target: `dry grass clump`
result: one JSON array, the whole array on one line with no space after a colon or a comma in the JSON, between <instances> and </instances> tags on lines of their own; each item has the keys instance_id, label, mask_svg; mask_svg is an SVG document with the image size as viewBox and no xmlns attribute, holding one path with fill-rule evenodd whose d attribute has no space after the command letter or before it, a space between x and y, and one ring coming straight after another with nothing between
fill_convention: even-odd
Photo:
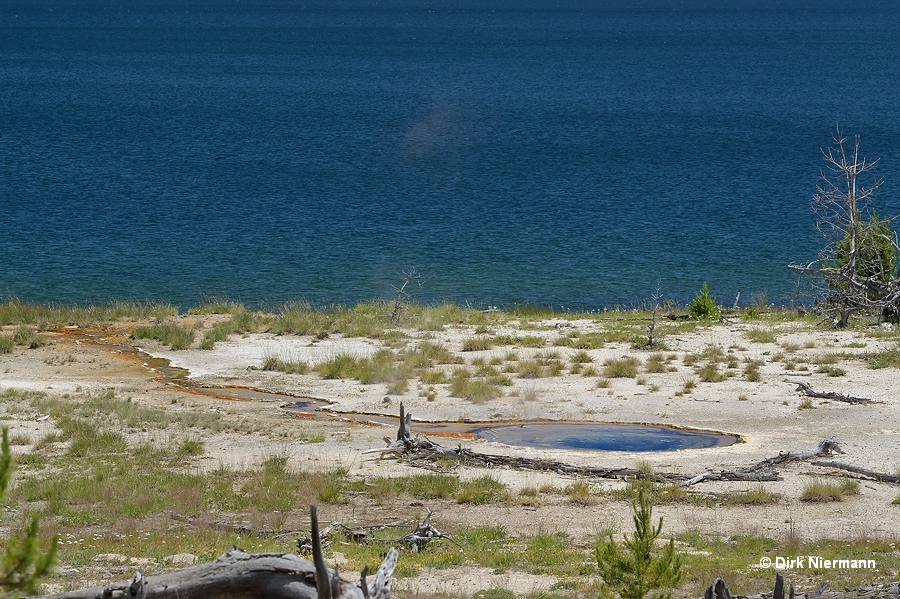
<instances>
[{"instance_id":1,"label":"dry grass clump","mask_svg":"<svg viewBox=\"0 0 900 599\"><path fill-rule=\"evenodd\" d=\"M744 379L750 382L762 382L762 375L759 368L763 365L763 362L759 360L753 360L745 365L744 370Z\"/></svg>"},{"instance_id":2,"label":"dry grass clump","mask_svg":"<svg viewBox=\"0 0 900 599\"><path fill-rule=\"evenodd\" d=\"M475 403L484 403L502 396L503 392L501 387L511 383L508 378L501 377L497 375L490 375L486 377L475 377L472 372L464 368L456 368L451 374L449 382L451 396L466 399Z\"/></svg>"},{"instance_id":3,"label":"dry grass clump","mask_svg":"<svg viewBox=\"0 0 900 599\"><path fill-rule=\"evenodd\" d=\"M635 378L638 374L641 363L639 359L632 356L625 356L618 359L608 359L603 364L602 375L607 378Z\"/></svg>"},{"instance_id":4,"label":"dry grass clump","mask_svg":"<svg viewBox=\"0 0 900 599\"><path fill-rule=\"evenodd\" d=\"M801 501L814 503L815 502L843 501L844 498L850 495L858 495L860 490L858 481L850 479L845 479L840 482L819 480L808 483L804 488L800 497Z\"/></svg>"},{"instance_id":5,"label":"dry grass clump","mask_svg":"<svg viewBox=\"0 0 900 599\"><path fill-rule=\"evenodd\" d=\"M644 365L644 368L647 373L664 373L668 371L668 360L665 354L656 352L650 355Z\"/></svg>"},{"instance_id":6,"label":"dry grass clump","mask_svg":"<svg viewBox=\"0 0 900 599\"><path fill-rule=\"evenodd\" d=\"M756 328L745 331L744 335L748 340L754 343L776 343L776 336L774 331L763 329L754 329Z\"/></svg>"},{"instance_id":7,"label":"dry grass clump","mask_svg":"<svg viewBox=\"0 0 900 599\"><path fill-rule=\"evenodd\" d=\"M462 351L464 352L485 351L493 348L493 343L492 339L484 337L471 337L463 340Z\"/></svg>"},{"instance_id":8,"label":"dry grass clump","mask_svg":"<svg viewBox=\"0 0 900 599\"><path fill-rule=\"evenodd\" d=\"M507 366L506 371L510 373L517 373L519 377L528 379L558 376L563 372L564 366L561 360L559 353L554 351L544 351L527 360L521 360L517 364Z\"/></svg>"},{"instance_id":9,"label":"dry grass clump","mask_svg":"<svg viewBox=\"0 0 900 599\"><path fill-rule=\"evenodd\" d=\"M726 497L726 503L729 505L766 505L775 504L780 501L781 496L766 489L762 484L754 488L744 491L733 493L729 493Z\"/></svg>"}]
</instances>

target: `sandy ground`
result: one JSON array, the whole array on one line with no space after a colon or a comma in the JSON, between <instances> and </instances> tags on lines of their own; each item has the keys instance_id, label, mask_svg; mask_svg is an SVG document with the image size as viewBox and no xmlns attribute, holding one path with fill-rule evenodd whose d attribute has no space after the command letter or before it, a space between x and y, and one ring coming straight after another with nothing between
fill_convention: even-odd
<instances>
[{"instance_id":1,"label":"sandy ground","mask_svg":"<svg viewBox=\"0 0 900 599\"><path fill-rule=\"evenodd\" d=\"M54 394L87 394L113 389L118 395L170 409L215 410L260 422L266 434L210 434L205 440L207 466L254 463L274 454L288 453L293 463L304 468L346 467L355 474L409 474L409 468L362 452L384 446L383 437L394 435L394 426L368 425L347 418L352 414L396 415L401 401L417 421L552 419L665 424L740 434L744 441L731 447L650 453L541 450L481 441L455 440L478 451L548 458L577 464L633 467L645 460L657 471L689 473L748 465L781 452L810 449L825 438L835 438L845 452L842 462L893 474L900 468L900 369L871 370L861 359L845 358L838 364L847 374L836 378L815 372L815 366L789 371L772 356L789 350L798 366L830 353L860 354L894 346L895 342L851 331L813 330L804 324L781 324L776 343L750 343L744 333L758 323L739 323L714 325L689 335L666 338L677 372L643 374L643 385L632 379L612 379L610 388L596 388L597 377L575 375L515 381L512 393L480 405L451 396L439 384L436 400L421 397L414 382L404 396L387 395L385 385L320 379L317 375L289 375L259 370L266 356L317 363L343 352L367 356L381 347L377 340L297 337L253 334L217 344L213 350L170 351L152 342L140 342L141 350L187 370L192 381L206 387L238 386L329 402L327 413L314 419L300 418L282 409L287 398L267 395L259 399L225 400L189 392L171 383L142 356L117 347L125 338L86 337L80 330L50 334L51 345L0 356L0 388L32 389ZM898 494L898 486L861 479L861 494L839 503L807 504L797 499L807 481L848 474L799 463L779 468L784 480L764 485L785 498L776 506L703 508L682 504L658 506L670 534L694 528L729 534L795 535L803 539L873 536L895 540L900 534L900 507L890 503ZM538 506L435 506L433 524L442 529L475 522L504 525L509 531L565 531L574 538L589 538L607 526L630 529L628 506L623 502L605 501L582 507L561 501ZM695 373L682 357L712 345L736 354L743 364L750 359L764 360L761 382L748 382L740 374L720 383L699 383L692 394L675 395ZM428 573L402 584L410 591L439 588L464 592L500 585L522 593L548 587L552 579L466 570ZM512 350L524 357L543 350L503 347L484 352L462 352L462 343L473 331L455 327L435 334L431 339L467 358L501 356ZM563 488L574 480L551 473L492 470L512 490L549 484ZM821 391L834 391L878 401L871 406L813 399L814 409L799 409L798 379ZM38 439L53 429L53 422L13 418L7 421L14 434L26 434ZM621 343L588 352L597 366L607 359L633 355L645 361L648 354ZM326 513L325 519L348 521L396 517L375 506L362 514ZM756 483L702 483L697 490L716 493L754 488ZM589 330L598 325L580 320L559 330L553 323L538 333L550 339L574 329ZM291 432L300 429L324 434L325 443L293 444ZM404 515L422 513L423 505L403 506ZM464 468L460 476L479 477L486 471ZM598 488L611 488L623 483L598 481ZM494 335L516 332L497 328ZM575 351L559 347L561 355Z\"/></svg>"}]
</instances>

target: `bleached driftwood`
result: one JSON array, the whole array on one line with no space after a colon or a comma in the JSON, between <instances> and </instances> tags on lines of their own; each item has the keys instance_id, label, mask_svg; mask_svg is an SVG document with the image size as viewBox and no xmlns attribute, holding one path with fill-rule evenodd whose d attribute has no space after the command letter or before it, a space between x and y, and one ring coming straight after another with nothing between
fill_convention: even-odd
<instances>
[{"instance_id":1,"label":"bleached driftwood","mask_svg":"<svg viewBox=\"0 0 900 599\"><path fill-rule=\"evenodd\" d=\"M798 385L797 391L801 392L805 396L822 399L832 400L852 404L871 404L880 403L868 398L855 397L835 392L817 392L813 390L809 384L801 381L788 381Z\"/></svg>"},{"instance_id":2,"label":"bleached driftwood","mask_svg":"<svg viewBox=\"0 0 900 599\"><path fill-rule=\"evenodd\" d=\"M365 569L358 584L341 578L336 567L332 572L327 569L321 550L315 507L311 506L314 552L313 563L294 554L250 554L236 548L225 553L215 561L156 576L143 576L139 571L132 580L45 597L44 599L112 599L117 598L156 599L390 599L390 580L400 552L391 548L371 583L367 583Z\"/></svg>"},{"instance_id":3,"label":"bleached driftwood","mask_svg":"<svg viewBox=\"0 0 900 599\"><path fill-rule=\"evenodd\" d=\"M419 523L416 528L399 539L398 543L408 544L414 553L426 547L427 543L433 539L440 538L446 539L455 544L457 543L449 536L443 533L438 530L430 524L430 520L433 513L431 509L426 508L427 514L423 522Z\"/></svg>"},{"instance_id":4,"label":"bleached driftwood","mask_svg":"<svg viewBox=\"0 0 900 599\"><path fill-rule=\"evenodd\" d=\"M862 475L883 482L900 483L900 475L888 474L875 471L852 465L834 461L813 461L811 464L822 467L826 467L838 469Z\"/></svg>"}]
</instances>

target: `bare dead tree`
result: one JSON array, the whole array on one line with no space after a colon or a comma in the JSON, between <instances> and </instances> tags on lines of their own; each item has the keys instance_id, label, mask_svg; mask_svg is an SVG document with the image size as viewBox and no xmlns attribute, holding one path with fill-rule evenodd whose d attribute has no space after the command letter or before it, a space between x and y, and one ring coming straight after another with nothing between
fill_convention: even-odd
<instances>
[{"instance_id":1,"label":"bare dead tree","mask_svg":"<svg viewBox=\"0 0 900 599\"><path fill-rule=\"evenodd\" d=\"M423 278L419 274L418 269L414 267L409 272L404 273L405 277L404 281L400 287L393 287L397 294L390 318L392 324L397 322L401 311L403 307L411 298L414 292L422 288L431 277Z\"/></svg>"},{"instance_id":2,"label":"bare dead tree","mask_svg":"<svg viewBox=\"0 0 900 599\"><path fill-rule=\"evenodd\" d=\"M896 253L900 251L896 237L890 226L891 219L879 219L874 210L868 220L865 215L873 196L882 183L873 173L878 161L870 161L860 155L860 137L856 137L851 141L837 129L833 137L833 147L822 151L826 166L811 202L818 229L828 242L817 259L805 264L789 264L790 268L810 276L815 281L820 310L831 317L835 327L846 327L852 314L861 311L877 311L894 314L900 310L900 283L896 271Z\"/></svg>"},{"instance_id":3,"label":"bare dead tree","mask_svg":"<svg viewBox=\"0 0 900 599\"><path fill-rule=\"evenodd\" d=\"M652 302L651 315L651 319L648 328L648 336L647 347L653 349L656 345L655 332L658 314L661 306L661 299L660 282L658 281L655 291L651 297Z\"/></svg>"}]
</instances>

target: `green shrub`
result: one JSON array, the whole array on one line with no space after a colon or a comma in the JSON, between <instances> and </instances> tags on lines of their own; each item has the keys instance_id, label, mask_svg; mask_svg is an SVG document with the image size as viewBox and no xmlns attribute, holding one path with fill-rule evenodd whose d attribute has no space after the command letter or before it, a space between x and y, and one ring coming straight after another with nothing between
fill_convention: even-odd
<instances>
[{"instance_id":1,"label":"green shrub","mask_svg":"<svg viewBox=\"0 0 900 599\"><path fill-rule=\"evenodd\" d=\"M689 313L692 318L696 320L719 320L721 317L721 313L716 303L715 297L710 295L707 283L704 281L702 289L695 297L689 305Z\"/></svg>"}]
</instances>

